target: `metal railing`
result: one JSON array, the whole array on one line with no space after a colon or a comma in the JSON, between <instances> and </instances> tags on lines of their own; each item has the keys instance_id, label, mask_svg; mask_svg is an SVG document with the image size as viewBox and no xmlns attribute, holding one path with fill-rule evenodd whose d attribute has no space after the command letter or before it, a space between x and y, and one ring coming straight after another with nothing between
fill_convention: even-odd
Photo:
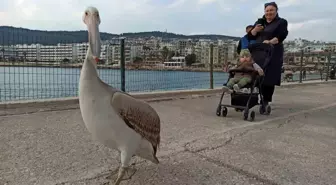
<instances>
[{"instance_id":1,"label":"metal railing","mask_svg":"<svg viewBox=\"0 0 336 185\"><path fill-rule=\"evenodd\" d=\"M229 74L223 71L237 61L235 50L228 50L235 47L231 45L218 46L214 43L204 46L199 46L194 43L188 43L187 49L182 49L172 43L162 47L153 38L136 39L116 37L118 38L110 38L102 44L101 60L98 64L98 71L101 79L108 84L127 92L164 91L190 89L210 89L222 86L227 80ZM4 31L0 29L0 102L20 100L45 99L77 96L79 79L81 66L85 58L88 45L85 40L87 35L83 34L83 38L74 38L70 32L62 36L53 33L37 36L26 30L20 31ZM324 80L328 79L334 53L307 54L301 53L286 53L284 60L285 71L282 76L285 81ZM67 38L67 40L56 41L55 38Z\"/></svg>"},{"instance_id":2,"label":"metal railing","mask_svg":"<svg viewBox=\"0 0 336 185\"><path fill-rule=\"evenodd\" d=\"M330 70L335 68L335 61L336 53L332 52L309 52L305 53L302 49L300 52L286 52L284 58L284 71L282 80L286 82L296 81L300 83L307 80L319 80L324 81L322 80L328 81L330 78L335 79L335 74Z\"/></svg>"}]
</instances>

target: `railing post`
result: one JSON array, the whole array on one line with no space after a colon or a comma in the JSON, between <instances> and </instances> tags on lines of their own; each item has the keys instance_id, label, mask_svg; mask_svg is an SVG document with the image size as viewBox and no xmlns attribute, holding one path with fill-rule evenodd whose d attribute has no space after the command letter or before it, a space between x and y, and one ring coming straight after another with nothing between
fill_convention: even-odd
<instances>
[{"instance_id":1,"label":"railing post","mask_svg":"<svg viewBox=\"0 0 336 185\"><path fill-rule=\"evenodd\" d=\"M213 43L211 43L210 46L210 89L214 89L214 85L213 72Z\"/></svg>"},{"instance_id":2,"label":"railing post","mask_svg":"<svg viewBox=\"0 0 336 185\"><path fill-rule=\"evenodd\" d=\"M329 77L330 73L329 75L330 67L331 55L331 51L330 53L329 51L327 59L328 61L327 62L327 66L326 77L325 81L328 81Z\"/></svg>"},{"instance_id":3,"label":"railing post","mask_svg":"<svg viewBox=\"0 0 336 185\"><path fill-rule=\"evenodd\" d=\"M299 83L302 83L303 75L303 62L304 52L305 51L301 50L300 65L300 70Z\"/></svg>"},{"instance_id":4,"label":"railing post","mask_svg":"<svg viewBox=\"0 0 336 185\"><path fill-rule=\"evenodd\" d=\"M125 88L125 39L123 38L121 38L120 43L120 66L121 74L120 72L121 76L121 89L124 93L126 91Z\"/></svg>"}]
</instances>

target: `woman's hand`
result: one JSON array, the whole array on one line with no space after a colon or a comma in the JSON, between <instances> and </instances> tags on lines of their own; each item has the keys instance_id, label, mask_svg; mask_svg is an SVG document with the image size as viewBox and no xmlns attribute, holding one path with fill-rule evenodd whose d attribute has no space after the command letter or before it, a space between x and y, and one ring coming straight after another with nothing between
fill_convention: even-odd
<instances>
[{"instance_id":1,"label":"woman's hand","mask_svg":"<svg viewBox=\"0 0 336 185\"><path fill-rule=\"evenodd\" d=\"M264 28L261 24L257 24L252 30L251 32L253 36L254 35L255 36L258 32L262 31Z\"/></svg>"},{"instance_id":2,"label":"woman's hand","mask_svg":"<svg viewBox=\"0 0 336 185\"><path fill-rule=\"evenodd\" d=\"M272 45L277 44L278 44L278 40L275 36L274 38L270 40L266 40L262 42L268 44L274 44Z\"/></svg>"},{"instance_id":3,"label":"woman's hand","mask_svg":"<svg viewBox=\"0 0 336 185\"><path fill-rule=\"evenodd\" d=\"M261 69L259 69L257 70L259 75L262 76L264 75L264 71Z\"/></svg>"},{"instance_id":4,"label":"woman's hand","mask_svg":"<svg viewBox=\"0 0 336 185\"><path fill-rule=\"evenodd\" d=\"M269 41L270 43L274 45L274 44L278 44L279 42L277 38L275 37Z\"/></svg>"},{"instance_id":5,"label":"woman's hand","mask_svg":"<svg viewBox=\"0 0 336 185\"><path fill-rule=\"evenodd\" d=\"M264 40L263 43L268 44L272 43L269 41L271 40Z\"/></svg>"}]
</instances>

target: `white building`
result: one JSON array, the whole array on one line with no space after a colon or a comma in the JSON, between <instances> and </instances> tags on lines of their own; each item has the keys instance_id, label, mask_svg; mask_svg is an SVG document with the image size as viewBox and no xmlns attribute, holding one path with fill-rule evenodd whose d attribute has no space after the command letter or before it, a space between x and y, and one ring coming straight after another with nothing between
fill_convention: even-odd
<instances>
[{"instance_id":1,"label":"white building","mask_svg":"<svg viewBox=\"0 0 336 185\"><path fill-rule=\"evenodd\" d=\"M167 61L169 62L164 62L164 66L170 68L181 68L185 66L186 66L186 64L185 57L172 57L171 60Z\"/></svg>"},{"instance_id":2,"label":"white building","mask_svg":"<svg viewBox=\"0 0 336 185\"><path fill-rule=\"evenodd\" d=\"M160 45L160 49L164 49L162 48L166 47L169 49L167 50L174 51L178 48L177 47L176 44L174 44L170 42L161 42Z\"/></svg>"},{"instance_id":3,"label":"white building","mask_svg":"<svg viewBox=\"0 0 336 185\"><path fill-rule=\"evenodd\" d=\"M73 44L59 44L55 46L47 46L41 45L39 49L39 51L37 51L37 60L42 61L59 62L65 60L63 59L73 60Z\"/></svg>"},{"instance_id":4,"label":"white building","mask_svg":"<svg viewBox=\"0 0 336 185\"><path fill-rule=\"evenodd\" d=\"M28 45L24 44L26 45L16 45L15 47L15 51L16 49L19 58L22 58L26 60L32 61L37 60L38 56L39 56L40 46L41 46L40 44L36 44Z\"/></svg>"},{"instance_id":5,"label":"white building","mask_svg":"<svg viewBox=\"0 0 336 185\"><path fill-rule=\"evenodd\" d=\"M73 47L73 60L75 60L79 62L81 62L85 59L88 48L88 43L81 43L77 44L74 44Z\"/></svg>"},{"instance_id":6,"label":"white building","mask_svg":"<svg viewBox=\"0 0 336 185\"><path fill-rule=\"evenodd\" d=\"M132 45L130 48L130 57L132 62L135 57L140 57L143 49L144 48L140 45Z\"/></svg>"},{"instance_id":7,"label":"white building","mask_svg":"<svg viewBox=\"0 0 336 185\"><path fill-rule=\"evenodd\" d=\"M106 57L105 55L106 64L119 64L120 66L121 54L120 45L110 45L106 47ZM134 46L126 45L125 46L125 63L132 62L135 57L140 56L141 56L142 48L142 46L138 45L132 45Z\"/></svg>"},{"instance_id":8,"label":"white building","mask_svg":"<svg viewBox=\"0 0 336 185\"><path fill-rule=\"evenodd\" d=\"M15 46L0 46L0 50L1 58L8 59L14 58L17 57L18 53Z\"/></svg>"},{"instance_id":9,"label":"white building","mask_svg":"<svg viewBox=\"0 0 336 185\"><path fill-rule=\"evenodd\" d=\"M324 52L322 51L326 50L326 46L323 44L315 44L313 45L309 45L303 48L303 50L305 53L314 52Z\"/></svg>"}]
</instances>

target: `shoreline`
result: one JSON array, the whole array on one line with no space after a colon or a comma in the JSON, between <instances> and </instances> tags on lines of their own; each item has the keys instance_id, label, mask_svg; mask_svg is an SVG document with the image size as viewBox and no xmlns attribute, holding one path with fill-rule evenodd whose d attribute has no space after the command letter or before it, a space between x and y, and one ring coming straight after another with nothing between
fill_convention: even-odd
<instances>
[{"instance_id":1,"label":"shoreline","mask_svg":"<svg viewBox=\"0 0 336 185\"><path fill-rule=\"evenodd\" d=\"M148 66L125 66L125 69L134 71L135 70L159 71L176 71L197 72L210 72L210 69L206 68L192 68L190 67L178 68L158 67ZM25 63L27 64L8 63L0 62L0 67L33 67L54 68L79 68L79 70L82 66L82 64L55 64L47 63L49 64L43 63L45 64L37 63ZM120 66L104 65L97 65L98 69L113 69L120 70ZM214 67L213 72L224 72L223 69L219 68L215 68Z\"/></svg>"},{"instance_id":2,"label":"shoreline","mask_svg":"<svg viewBox=\"0 0 336 185\"><path fill-rule=\"evenodd\" d=\"M141 66L131 65L126 65L124 70L133 71L141 71L139 70L146 71L174 71L195 72L209 72L210 74L210 70L209 68L195 67L183 67L179 68L169 67L155 66L145 65ZM27 62L23 64L21 63L10 63L0 62L0 67L27 67L48 68L76 68L81 69L83 63L71 64L48 63L41 63ZM97 65L98 70L99 69L108 69L121 70L120 66L104 65L99 64L101 65ZM222 68L213 68L213 72L218 72L227 73L229 72L225 72ZM299 70L289 70L287 69L285 73L289 71L294 74L299 73ZM318 72L317 68L316 70L309 70L308 74L311 74L318 73ZM298 68L301 66L294 66Z\"/></svg>"}]
</instances>

